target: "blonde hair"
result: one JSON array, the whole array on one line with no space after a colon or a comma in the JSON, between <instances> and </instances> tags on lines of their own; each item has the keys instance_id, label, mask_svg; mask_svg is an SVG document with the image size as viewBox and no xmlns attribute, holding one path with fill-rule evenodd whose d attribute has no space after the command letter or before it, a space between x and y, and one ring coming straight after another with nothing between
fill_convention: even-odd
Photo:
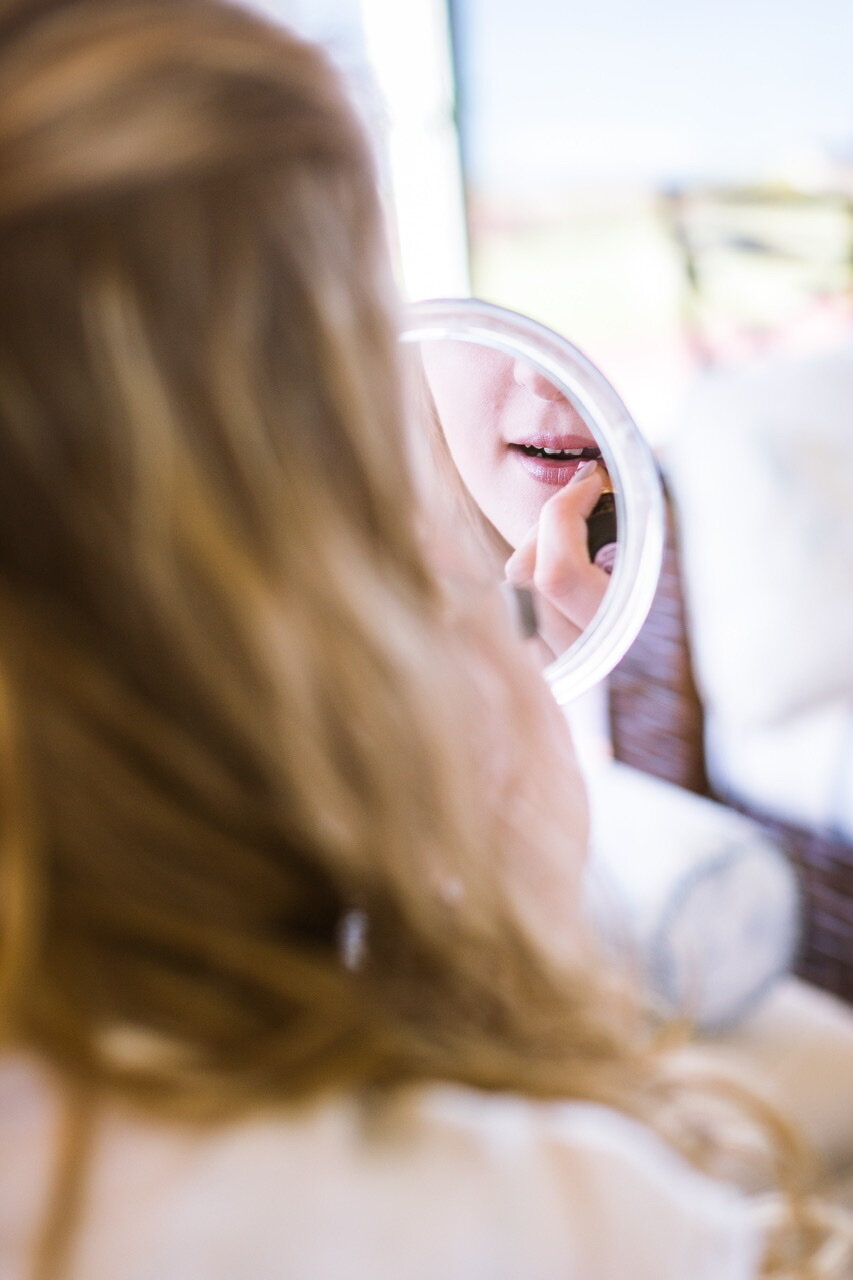
<instances>
[{"instance_id":1,"label":"blonde hair","mask_svg":"<svg viewBox=\"0 0 853 1280\"><path fill-rule=\"evenodd\" d=\"M210 1119L327 1090L435 1079L604 1101L646 1117L701 1164L715 1146L650 1040L632 992L606 968L576 922L562 946L541 943L572 892L551 892L579 874L586 818L561 720L546 691L525 666L499 602L460 575L441 580L422 543L403 433L396 315L369 152L337 78L319 51L234 6L209 0L21 0L0 10L0 644L0 1029L4 1043L34 1049L57 1068L84 1110L109 1091L149 1108ZM365 912L370 935L362 964L341 964L339 926L353 904ZM44 1273L59 1264L62 1232L49 1232Z\"/></svg>"}]
</instances>

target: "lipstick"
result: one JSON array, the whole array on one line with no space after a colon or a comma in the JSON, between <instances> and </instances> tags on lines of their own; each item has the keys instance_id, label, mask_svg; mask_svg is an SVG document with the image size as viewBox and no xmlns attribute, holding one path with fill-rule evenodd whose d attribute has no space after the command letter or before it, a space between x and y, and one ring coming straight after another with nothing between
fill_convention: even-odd
<instances>
[{"instance_id":1,"label":"lipstick","mask_svg":"<svg viewBox=\"0 0 853 1280\"><path fill-rule=\"evenodd\" d=\"M617 525L615 496L608 476L605 481L605 487L587 522L588 529L587 544L589 556L592 562L609 574L612 573L617 551Z\"/></svg>"}]
</instances>

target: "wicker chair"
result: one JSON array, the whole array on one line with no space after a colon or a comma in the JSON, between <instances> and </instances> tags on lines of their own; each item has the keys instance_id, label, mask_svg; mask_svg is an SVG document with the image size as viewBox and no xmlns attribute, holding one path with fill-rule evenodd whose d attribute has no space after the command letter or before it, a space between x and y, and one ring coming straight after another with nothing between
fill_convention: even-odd
<instances>
[{"instance_id":1,"label":"wicker chair","mask_svg":"<svg viewBox=\"0 0 853 1280\"><path fill-rule=\"evenodd\" d=\"M636 768L736 808L758 822L785 849L798 871L804 902L803 932L797 974L853 1003L853 846L827 833L797 828L768 813L756 811L739 798L713 792L705 769L702 704L693 677L679 566L676 523L672 507L668 502L668 528L661 579L648 619L630 651L611 675L609 683L609 718L615 757Z\"/></svg>"}]
</instances>

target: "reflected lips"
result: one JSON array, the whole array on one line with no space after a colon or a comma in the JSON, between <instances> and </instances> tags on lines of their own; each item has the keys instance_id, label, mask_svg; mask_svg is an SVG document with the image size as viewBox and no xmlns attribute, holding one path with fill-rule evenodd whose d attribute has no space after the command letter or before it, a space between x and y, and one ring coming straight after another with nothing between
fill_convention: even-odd
<instances>
[{"instance_id":1,"label":"reflected lips","mask_svg":"<svg viewBox=\"0 0 853 1280\"><path fill-rule=\"evenodd\" d=\"M542 483L557 487L566 485L583 463L591 459L597 460L601 458L601 453L589 436L571 435L556 437L537 435L526 439L509 443L508 447L526 472Z\"/></svg>"}]
</instances>

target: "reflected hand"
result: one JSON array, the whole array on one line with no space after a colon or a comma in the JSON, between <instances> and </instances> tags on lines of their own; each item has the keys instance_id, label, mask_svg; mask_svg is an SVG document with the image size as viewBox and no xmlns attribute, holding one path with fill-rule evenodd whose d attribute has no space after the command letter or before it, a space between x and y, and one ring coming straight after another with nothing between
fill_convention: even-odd
<instances>
[{"instance_id":1,"label":"reflected hand","mask_svg":"<svg viewBox=\"0 0 853 1280\"><path fill-rule=\"evenodd\" d=\"M579 469L568 484L544 504L538 521L505 565L506 579L515 586L535 591L540 636L554 658L565 651L591 622L601 603L610 581L609 575L590 561L587 544L587 521L604 489L604 474L595 462L589 462Z\"/></svg>"}]
</instances>

